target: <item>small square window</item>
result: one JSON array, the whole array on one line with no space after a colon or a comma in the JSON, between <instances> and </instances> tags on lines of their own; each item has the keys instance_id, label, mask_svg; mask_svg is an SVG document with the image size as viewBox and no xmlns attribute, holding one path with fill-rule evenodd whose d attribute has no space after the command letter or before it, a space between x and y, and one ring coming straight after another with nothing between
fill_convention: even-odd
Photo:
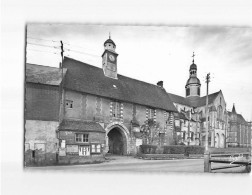
<instances>
[{"instance_id":1,"label":"small square window","mask_svg":"<svg viewBox=\"0 0 252 195\"><path fill-rule=\"evenodd\" d=\"M101 153L101 145L99 144L92 144L91 148L91 152L94 153Z\"/></svg>"},{"instance_id":2,"label":"small square window","mask_svg":"<svg viewBox=\"0 0 252 195\"><path fill-rule=\"evenodd\" d=\"M73 101L71 100L66 100L65 104L66 108L73 108Z\"/></svg>"},{"instance_id":3,"label":"small square window","mask_svg":"<svg viewBox=\"0 0 252 195\"><path fill-rule=\"evenodd\" d=\"M82 134L76 134L76 142L82 142Z\"/></svg>"}]
</instances>

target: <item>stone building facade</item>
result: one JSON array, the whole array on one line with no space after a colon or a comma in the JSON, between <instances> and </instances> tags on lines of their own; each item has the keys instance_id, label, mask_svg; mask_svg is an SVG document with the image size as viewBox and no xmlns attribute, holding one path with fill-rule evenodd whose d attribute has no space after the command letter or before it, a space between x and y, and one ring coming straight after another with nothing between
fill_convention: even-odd
<instances>
[{"instance_id":1,"label":"stone building facade","mask_svg":"<svg viewBox=\"0 0 252 195\"><path fill-rule=\"evenodd\" d=\"M169 95L179 113L175 124L177 124L177 134L180 139L178 142L188 145L205 145L206 121L206 96L200 97L200 89L201 85L200 81L197 77L197 66L194 62L190 65L189 74L189 78L186 83L185 88L186 95L184 97L169 93ZM208 99L208 104L209 114L208 118L209 124L209 134L208 143L210 147L224 148L226 143L226 135L228 119L227 118L226 103L222 92L221 90L215 93L209 94Z\"/></svg>"},{"instance_id":2,"label":"stone building facade","mask_svg":"<svg viewBox=\"0 0 252 195\"><path fill-rule=\"evenodd\" d=\"M177 137L175 141L179 144L192 145L205 145L206 136L206 96L200 97L200 89L201 85L200 81L197 77L197 66L194 62L190 65L189 74L189 78L186 83L185 87L186 93L185 97L184 97L169 93L171 99L178 112L175 116L175 128ZM208 146L217 148L234 147L251 147L251 124L244 119L242 115L236 113L234 106L231 113L227 111L226 104L222 90L208 95L208 109L209 113L208 118Z\"/></svg>"},{"instance_id":3,"label":"stone building facade","mask_svg":"<svg viewBox=\"0 0 252 195\"><path fill-rule=\"evenodd\" d=\"M80 163L89 161L100 160L108 153L120 155L132 155L136 153L140 144L147 143L149 139L144 138L146 133L142 127L147 124L148 120L153 120L156 125L155 144L164 145L169 145L174 144L174 113L177 111L169 97L161 82L156 85L151 84L117 74L117 59L118 55L115 50L117 45L109 38L104 44L104 52L102 55L102 63L100 68L69 58L65 57L61 68L55 68L32 65L27 65L26 72L26 77L27 89L26 96L31 97L26 99L26 103L28 110L26 108L25 145L32 144L35 139L47 146L51 145L53 149L46 149L42 150L47 156L47 153L53 153L54 158L53 163L66 164ZM51 98L50 93L47 89L42 96L31 94L29 86L31 81L37 87L40 85L53 88L55 92L53 100ZM29 114L30 111L35 112L41 110L38 114L40 118L31 124L29 121L34 114ZM55 74L50 72L52 69L58 73L62 73L60 78L54 78ZM52 86L48 81L49 76L52 81L57 80L57 84ZM44 119L49 124L50 128L43 123ZM42 161L49 163L46 156ZM42 93L39 87L35 93ZM36 148L29 147L32 153ZM34 127L36 124L43 122L41 125ZM39 106L34 110L34 106ZM36 101L36 105L32 104ZM32 68L33 72L29 71Z\"/></svg>"},{"instance_id":4,"label":"stone building facade","mask_svg":"<svg viewBox=\"0 0 252 195\"><path fill-rule=\"evenodd\" d=\"M228 112L228 122L227 141L227 146L230 147L251 147L251 122L247 122L243 117L242 115L237 113L235 107L235 105L234 104L231 112Z\"/></svg>"}]
</instances>

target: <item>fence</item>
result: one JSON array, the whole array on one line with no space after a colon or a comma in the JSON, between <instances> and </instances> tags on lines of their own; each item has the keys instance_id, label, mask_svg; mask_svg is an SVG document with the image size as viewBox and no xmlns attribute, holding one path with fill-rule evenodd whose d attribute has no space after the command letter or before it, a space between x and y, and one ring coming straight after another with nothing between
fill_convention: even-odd
<instances>
[{"instance_id":1,"label":"fence","mask_svg":"<svg viewBox=\"0 0 252 195\"><path fill-rule=\"evenodd\" d=\"M246 149L247 150L240 150L240 152L239 153L227 151L222 152L219 150L220 151L215 153L207 151L204 155L204 172L211 172L215 170L225 169L238 167L245 166L248 173L251 169L251 152ZM212 168L212 163L221 163L226 164L226 166L216 167L217 168Z\"/></svg>"}]
</instances>

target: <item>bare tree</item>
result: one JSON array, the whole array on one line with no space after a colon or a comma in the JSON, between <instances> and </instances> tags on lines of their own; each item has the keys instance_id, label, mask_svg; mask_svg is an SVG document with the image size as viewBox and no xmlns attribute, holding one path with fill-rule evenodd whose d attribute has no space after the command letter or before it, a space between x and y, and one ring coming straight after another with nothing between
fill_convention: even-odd
<instances>
[{"instance_id":1,"label":"bare tree","mask_svg":"<svg viewBox=\"0 0 252 195\"><path fill-rule=\"evenodd\" d=\"M154 119L149 119L141 126L141 130L143 134L143 136L145 143L150 144L154 144L154 143L159 141L160 126L159 123L155 122Z\"/></svg>"}]
</instances>

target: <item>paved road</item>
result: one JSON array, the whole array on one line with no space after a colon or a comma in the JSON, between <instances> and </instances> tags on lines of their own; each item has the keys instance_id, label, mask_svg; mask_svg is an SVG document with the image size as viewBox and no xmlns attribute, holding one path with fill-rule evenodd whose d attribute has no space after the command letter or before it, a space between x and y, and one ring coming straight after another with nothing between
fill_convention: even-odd
<instances>
[{"instance_id":1,"label":"paved road","mask_svg":"<svg viewBox=\"0 0 252 195\"><path fill-rule=\"evenodd\" d=\"M59 166L37 167L30 167L25 169L25 171L50 171L61 171L68 172L66 171L75 172L128 172L132 173L147 172L157 173L176 172L200 173L203 173L204 168L203 167L203 159L194 159L172 160L147 160L137 159L132 157L118 156L110 156L106 162L99 164L74 165L68 166ZM245 168L244 167L240 168L236 168L214 171L217 172L244 172ZM223 164L218 165L216 164L213 166L223 166Z\"/></svg>"}]
</instances>

